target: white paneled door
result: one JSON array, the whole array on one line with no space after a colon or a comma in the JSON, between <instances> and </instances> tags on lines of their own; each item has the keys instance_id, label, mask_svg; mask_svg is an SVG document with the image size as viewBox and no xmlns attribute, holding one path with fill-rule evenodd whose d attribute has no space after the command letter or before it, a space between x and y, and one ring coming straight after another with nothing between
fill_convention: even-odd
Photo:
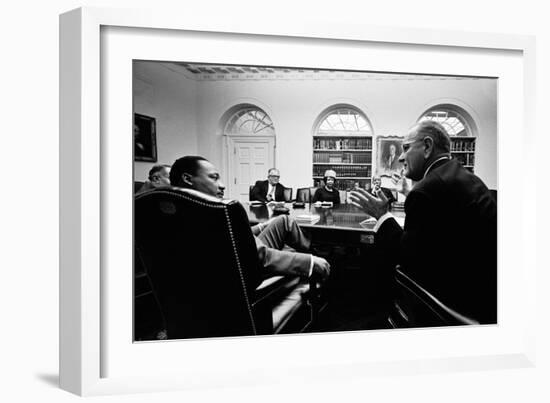
<instances>
[{"instance_id":1,"label":"white paneled door","mask_svg":"<svg viewBox=\"0 0 550 403\"><path fill-rule=\"evenodd\" d=\"M267 179L267 172L269 168L273 167L274 159L274 137L256 138L234 138L229 139L229 160L230 174L228 188L229 197L244 202L249 200L249 188L258 180L263 180Z\"/></svg>"}]
</instances>

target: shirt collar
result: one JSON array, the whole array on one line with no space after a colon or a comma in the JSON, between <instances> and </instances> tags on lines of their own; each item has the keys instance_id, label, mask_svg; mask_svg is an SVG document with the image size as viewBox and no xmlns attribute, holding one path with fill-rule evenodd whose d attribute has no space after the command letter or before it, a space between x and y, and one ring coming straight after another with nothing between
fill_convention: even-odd
<instances>
[{"instance_id":1,"label":"shirt collar","mask_svg":"<svg viewBox=\"0 0 550 403\"><path fill-rule=\"evenodd\" d=\"M451 158L450 156L446 155L437 159L430 164L427 168L424 174L423 178L425 178L429 172L430 170L437 162L445 160L450 160Z\"/></svg>"}]
</instances>

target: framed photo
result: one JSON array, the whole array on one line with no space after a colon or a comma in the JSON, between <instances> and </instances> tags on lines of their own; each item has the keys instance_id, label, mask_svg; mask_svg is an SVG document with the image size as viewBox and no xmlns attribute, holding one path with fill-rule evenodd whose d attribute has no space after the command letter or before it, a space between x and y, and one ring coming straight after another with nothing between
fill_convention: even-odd
<instances>
[{"instance_id":1,"label":"framed photo","mask_svg":"<svg viewBox=\"0 0 550 403\"><path fill-rule=\"evenodd\" d=\"M450 371L501 368L519 368L533 365L535 320L525 312L535 313L536 270L534 244L517 240L536 233L534 211L516 208L516 201L504 195L511 194L524 179L515 162L532 152L534 100L534 39L526 36L431 31L307 23L285 28L276 22L262 21L261 27L248 20L216 22L183 14L135 12L96 8L75 10L60 16L60 112L60 387L80 395L145 392L218 386L241 386L298 380L303 382L385 374ZM133 247L132 242L133 214L134 144L124 134L133 130L132 71L134 60L173 61L234 65L285 66L297 68L420 74L494 77L499 79L498 102L498 154L499 224L499 325L471 327L225 338L133 343ZM175 124L184 149L216 152L211 143L203 138L190 138ZM428 104L410 112L404 103L402 110L416 120ZM433 103L445 104L450 101L433 93ZM227 100L218 99L217 107L222 111L230 106ZM341 97L330 102L347 105L352 100ZM254 94L239 99L245 104L254 101ZM221 137L217 127L202 127L205 132L212 131ZM166 163L161 148L157 159ZM163 115L147 113L163 122ZM275 127L281 118L272 113ZM394 133L391 126L379 131ZM176 103L172 112L181 112Z\"/></svg>"},{"instance_id":2,"label":"framed photo","mask_svg":"<svg viewBox=\"0 0 550 403\"><path fill-rule=\"evenodd\" d=\"M391 177L393 173L400 173L403 168L403 164L399 161L399 157L403 151L402 144L403 137L395 136L379 136L377 139L377 151L378 149L377 167L376 171L378 176L386 176Z\"/></svg>"},{"instance_id":3,"label":"framed photo","mask_svg":"<svg viewBox=\"0 0 550 403\"><path fill-rule=\"evenodd\" d=\"M133 128L134 140L134 157L135 161L142 161L157 162L156 128L156 118L136 113L134 113L134 124Z\"/></svg>"}]
</instances>

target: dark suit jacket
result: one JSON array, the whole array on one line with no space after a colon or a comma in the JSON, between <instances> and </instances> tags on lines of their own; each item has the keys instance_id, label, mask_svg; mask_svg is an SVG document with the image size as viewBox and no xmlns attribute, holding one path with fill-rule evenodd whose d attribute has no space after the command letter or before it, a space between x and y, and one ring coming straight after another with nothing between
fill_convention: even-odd
<instances>
[{"instance_id":1,"label":"dark suit jacket","mask_svg":"<svg viewBox=\"0 0 550 403\"><path fill-rule=\"evenodd\" d=\"M425 178L417 183L406 198L405 205L406 218L403 231L394 219L387 219L378 230L374 241L380 248L386 262L393 267L398 264L406 274L451 308L482 323L496 323L497 241L497 215L496 204L487 187L479 178L464 168L455 160L445 160L435 164Z\"/></svg>"},{"instance_id":2,"label":"dark suit jacket","mask_svg":"<svg viewBox=\"0 0 550 403\"><path fill-rule=\"evenodd\" d=\"M381 186L381 190L387 198L390 205L395 201L396 201L395 196L394 198L393 194L390 189L382 187ZM369 193L374 195L374 188L369 189Z\"/></svg>"},{"instance_id":3,"label":"dark suit jacket","mask_svg":"<svg viewBox=\"0 0 550 403\"><path fill-rule=\"evenodd\" d=\"M263 181L257 181L251 193L251 200L256 200L264 202L267 202L267 198L266 200L268 189L268 180ZM278 183L275 187L274 197L276 201L284 201L284 186Z\"/></svg>"}]
</instances>

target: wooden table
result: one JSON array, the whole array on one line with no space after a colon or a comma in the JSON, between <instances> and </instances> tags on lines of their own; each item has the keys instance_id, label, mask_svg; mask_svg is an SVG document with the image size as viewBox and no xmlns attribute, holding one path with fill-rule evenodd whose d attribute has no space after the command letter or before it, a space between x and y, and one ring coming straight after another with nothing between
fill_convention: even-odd
<instances>
[{"instance_id":1,"label":"wooden table","mask_svg":"<svg viewBox=\"0 0 550 403\"><path fill-rule=\"evenodd\" d=\"M380 328L380 321L385 322L388 306L389 284L391 273L380 269L379 261L380 257L374 244L374 230L375 220L364 221L370 217L358 208L350 204L343 204L330 208L322 208L306 204L304 208L294 208L288 203L284 206L289 209L289 216L294 217L306 214L315 214L321 216L317 223L298 223L304 232L309 235L317 255L327 258L331 264L331 276L325 287L325 298L329 302L323 314L319 331L332 330L354 330L358 328ZM248 203L243 203L251 224L268 221L273 215L272 208L265 205L253 206ZM405 215L403 211L392 212L402 226ZM364 318L368 318L366 325ZM373 323L372 318L376 318Z\"/></svg>"},{"instance_id":2,"label":"wooden table","mask_svg":"<svg viewBox=\"0 0 550 403\"><path fill-rule=\"evenodd\" d=\"M321 240L327 238L333 241L342 244L372 244L374 241L374 233L373 229L376 221L372 219L368 220L369 216L361 210L353 205L349 204L342 204L329 208L321 207L317 207L312 204L306 204L304 208L293 208L291 203L284 204L289 210L289 215L294 218L301 215L311 214L320 216L319 222L313 223L298 222L301 228L306 229L314 234L314 238ZM267 221L273 216L273 208L265 205L259 205L255 206L245 202L244 206L249 218L250 222L254 224ZM393 212L400 224L402 224L404 219L404 212Z\"/></svg>"}]
</instances>

